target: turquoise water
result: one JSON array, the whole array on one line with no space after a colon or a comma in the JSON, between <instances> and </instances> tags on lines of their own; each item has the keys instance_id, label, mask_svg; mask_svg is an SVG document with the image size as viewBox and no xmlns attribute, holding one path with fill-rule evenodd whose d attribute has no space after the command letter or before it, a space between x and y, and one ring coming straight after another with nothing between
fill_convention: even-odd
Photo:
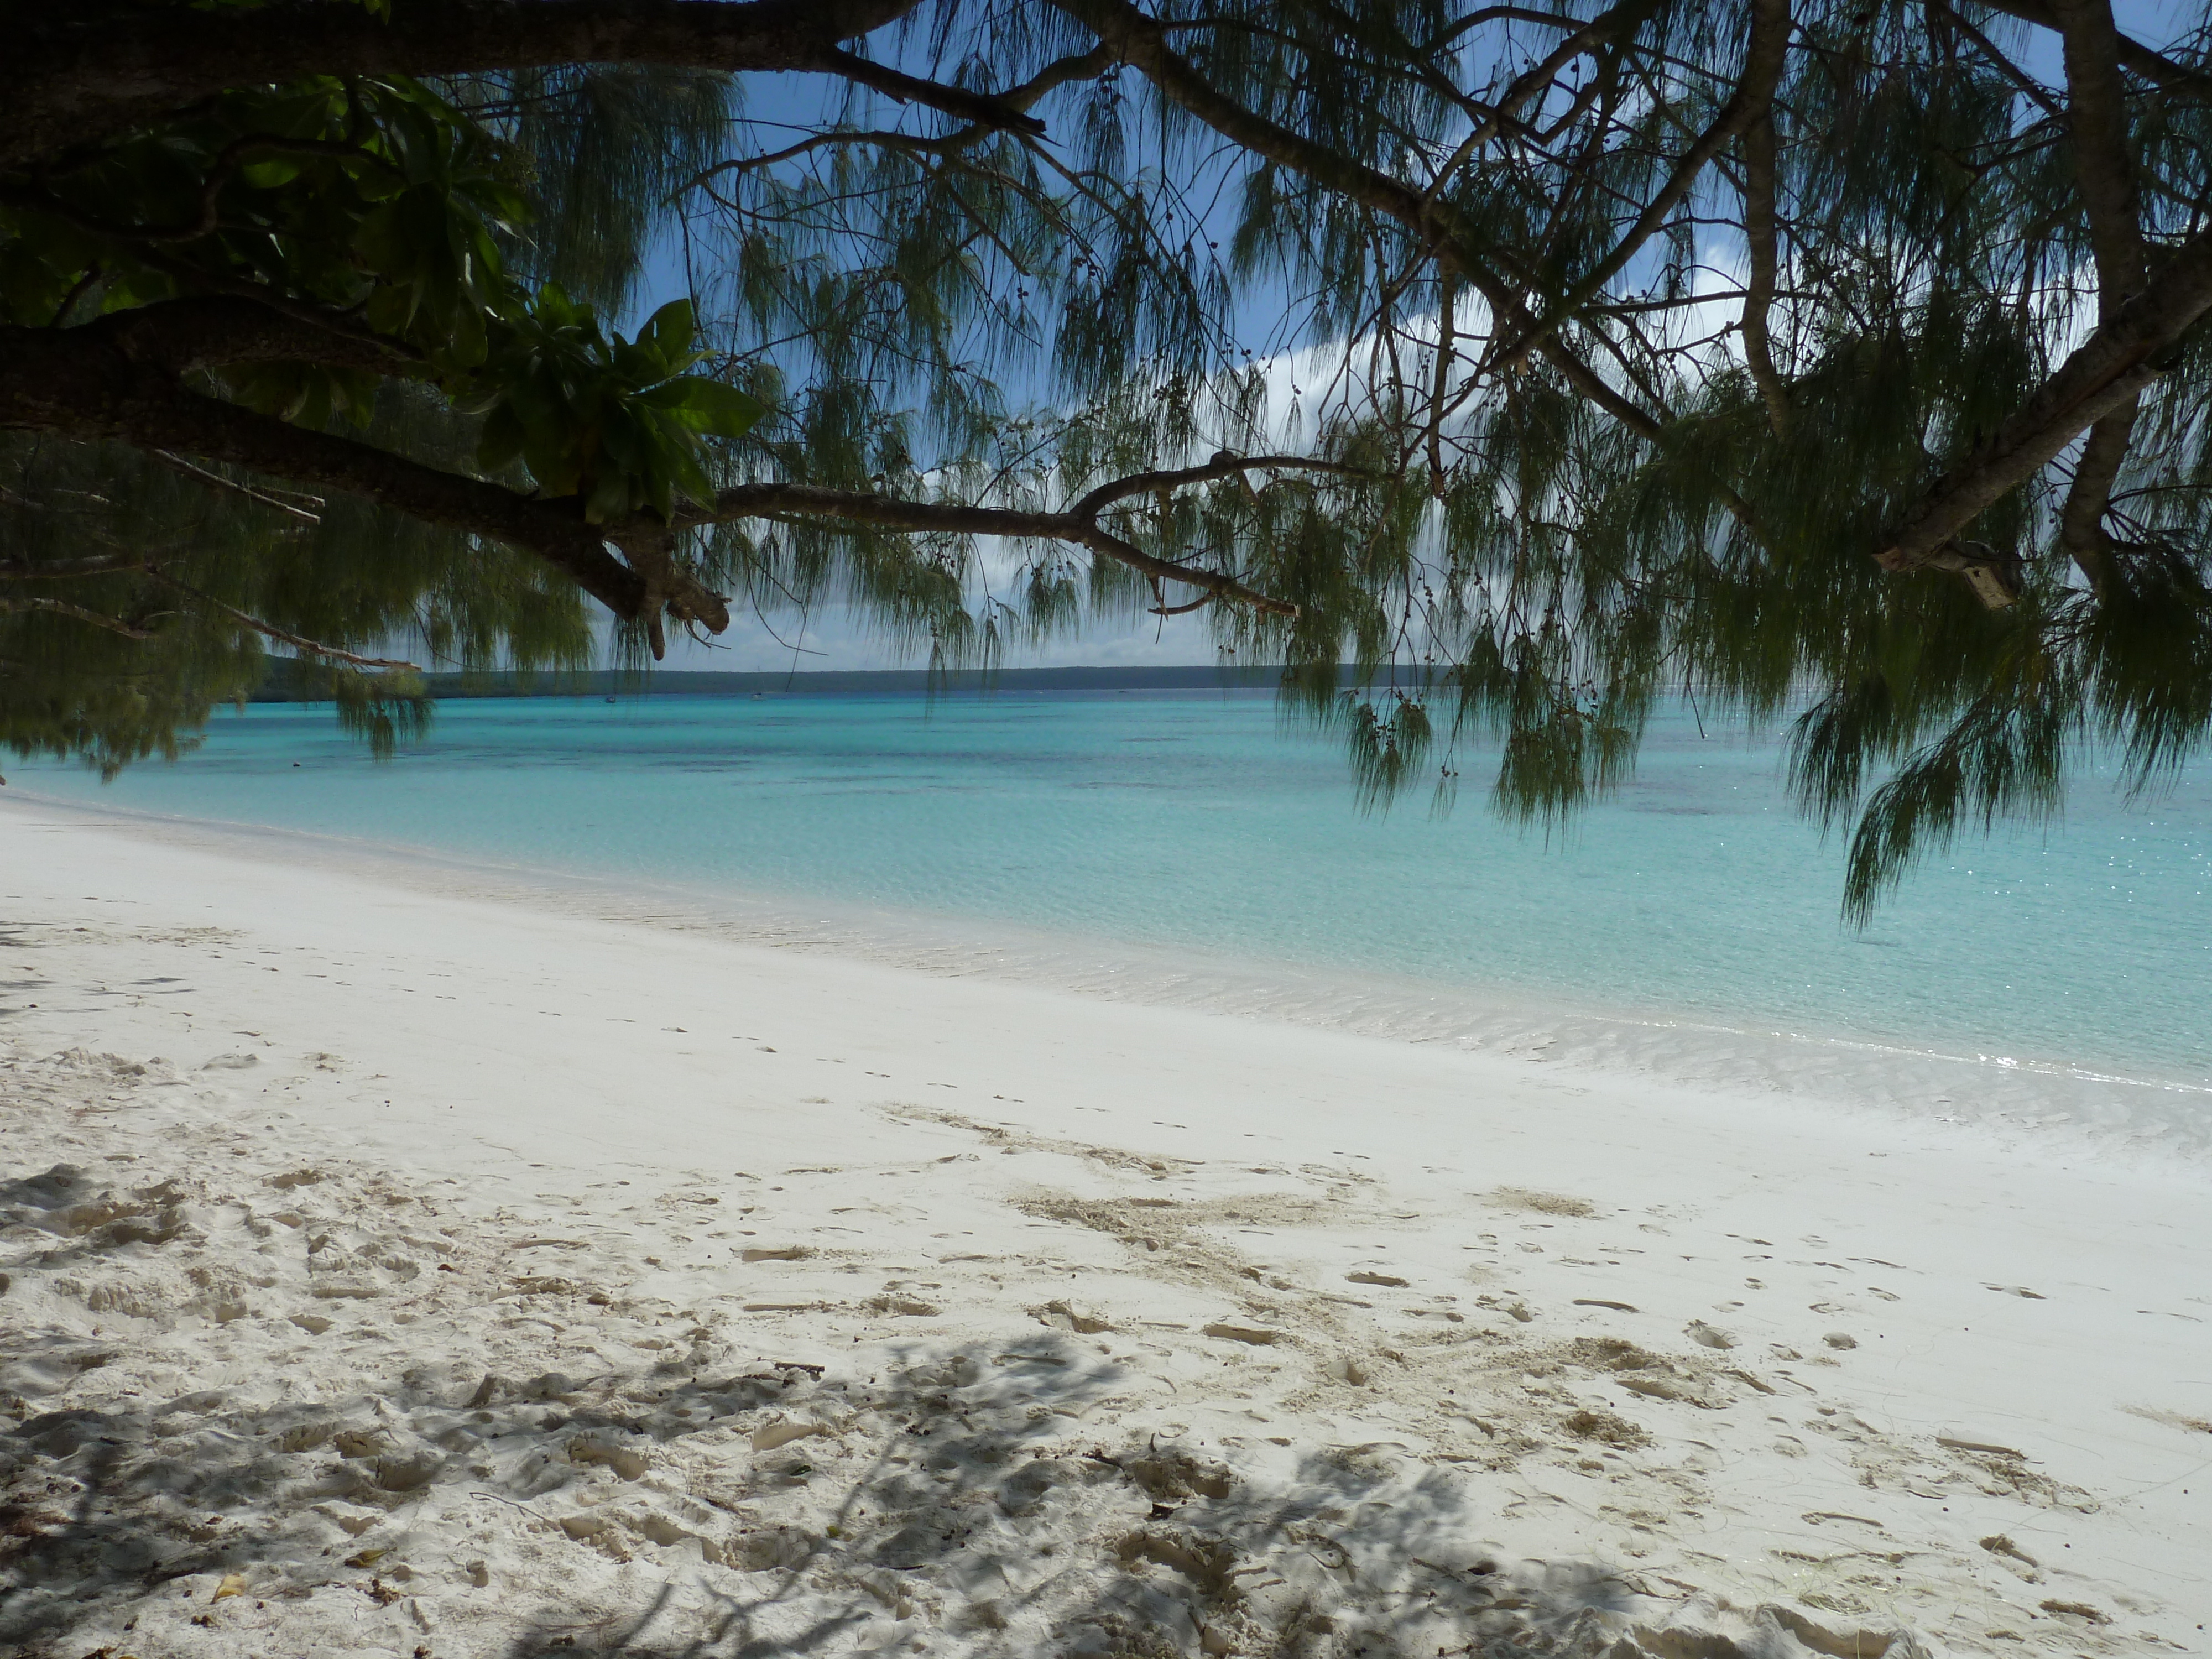
<instances>
[{"instance_id":1,"label":"turquoise water","mask_svg":"<svg viewBox=\"0 0 2212 1659\"><path fill-rule=\"evenodd\" d=\"M16 787L136 811L279 826L612 878L891 907L1328 969L1371 970L1605 1006L1698 1016L2203 1081L2212 1073L2212 783L2201 775L2147 809L2123 811L2105 779L2083 780L2059 829L1970 842L1921 870L1865 934L1838 927L1842 852L1796 818L1781 792L1777 745L1701 733L1687 715L1655 726L1633 785L1553 845L1498 824L1480 800L1486 757L1466 757L1467 797L1442 821L1419 802L1378 817L1355 811L1340 753L1328 740L1284 736L1263 696L1002 695L987 699L819 697L490 701L447 703L428 742L380 765L337 733L326 710L265 705L216 720L205 747L177 764L139 767L107 787L72 767L10 768Z\"/></svg>"}]
</instances>

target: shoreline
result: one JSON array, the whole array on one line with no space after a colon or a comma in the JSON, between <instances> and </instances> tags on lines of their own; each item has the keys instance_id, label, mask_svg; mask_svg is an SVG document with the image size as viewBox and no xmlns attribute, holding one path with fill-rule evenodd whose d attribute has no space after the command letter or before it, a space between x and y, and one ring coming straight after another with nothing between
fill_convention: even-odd
<instances>
[{"instance_id":1,"label":"shoreline","mask_svg":"<svg viewBox=\"0 0 2212 1659\"><path fill-rule=\"evenodd\" d=\"M1864 934L1839 926L1827 887L1832 865L1778 791L1774 743L1702 737L1686 717L1656 722L1636 781L1554 851L1468 811L1433 823L1417 811L1365 822L1342 791L1340 757L1311 741L1285 742L1266 705L1177 696L1171 709L1129 711L1110 702L990 710L964 702L940 721L912 698L797 698L781 714L716 699L673 697L652 712L510 701L467 704L425 749L379 769L314 714L248 710L187 765L136 769L106 790L80 770L18 780L67 799L203 818L243 817L357 840L425 845L497 866L526 862L666 892L688 910L742 902L748 890L820 894L854 904L954 913L930 928L1136 939L1165 957L1214 951L1249 985L1247 966L1296 963L1306 979L1409 975L1514 1010L1517 1023L1557 1012L1672 1021L2039 1063L2086 1075L2212 1084L2212 1047L2197 1029L2212 961L2203 944L2203 800L2191 793L2137 821L2084 776L2079 815L2062 835L2006 834L1939 860ZM2074 940L2063 973L2043 965L2052 939Z\"/></svg>"},{"instance_id":2,"label":"shoreline","mask_svg":"<svg viewBox=\"0 0 2212 1659\"><path fill-rule=\"evenodd\" d=\"M1783 1029L1705 1010L1583 1006L1547 992L1396 975L1347 966L1264 960L1195 946L1047 930L1019 922L806 896L728 890L484 860L464 852L273 825L102 805L25 790L11 800L219 853L272 848L286 863L351 873L448 896L559 906L569 914L945 975L981 975L1015 984L1044 983L1080 995L1538 1062L1622 1081L1727 1090L1749 1097L1775 1093L1916 1121L1970 1126L2063 1153L2212 1163L2212 1080L2159 1070L1984 1053L1861 1033Z\"/></svg>"},{"instance_id":3,"label":"shoreline","mask_svg":"<svg viewBox=\"0 0 2212 1659\"><path fill-rule=\"evenodd\" d=\"M2212 1407L2203 1220L2212 1176L2190 1160L2083 1155L2062 1139L1297 1024L1073 992L1047 979L896 965L545 902L542 888L471 896L335 860L309 866L25 802L0 812L0 936L10 990L0 1030L0 1501L16 1504L0 1638L42 1659L98 1649L240 1659L279 1650L452 1656L583 1650L1327 1657L1508 1642L1582 1659L2204 1652L2212 1610Z\"/></svg>"}]
</instances>

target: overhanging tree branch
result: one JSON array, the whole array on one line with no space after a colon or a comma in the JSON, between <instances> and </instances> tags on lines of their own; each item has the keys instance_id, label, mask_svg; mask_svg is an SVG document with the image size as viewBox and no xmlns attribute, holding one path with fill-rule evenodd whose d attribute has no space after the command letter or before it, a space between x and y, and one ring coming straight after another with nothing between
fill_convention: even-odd
<instances>
[{"instance_id":1,"label":"overhanging tree branch","mask_svg":"<svg viewBox=\"0 0 2212 1659\"><path fill-rule=\"evenodd\" d=\"M952 155L971 148L998 127L974 125L933 137L888 130L836 131L817 133L773 151L720 161L689 181L691 186L702 186L720 176L762 170L818 150L855 146L877 146L915 154ZM1051 91L1074 80L1093 78L1111 66L1112 55L1101 47L1054 61L1027 81L1000 95L996 101L1006 108L1024 112Z\"/></svg>"},{"instance_id":2,"label":"overhanging tree branch","mask_svg":"<svg viewBox=\"0 0 2212 1659\"><path fill-rule=\"evenodd\" d=\"M816 67L883 94L901 103L917 103L961 117L981 130L1006 130L1034 137L1043 134L1043 124L1008 102L917 78L835 47L824 52Z\"/></svg>"},{"instance_id":3,"label":"overhanging tree branch","mask_svg":"<svg viewBox=\"0 0 2212 1659\"><path fill-rule=\"evenodd\" d=\"M2164 90L2185 90L2201 96L2212 96L2212 74L2179 63L2128 35L2118 34L2114 47L2119 63L2127 70ZM2063 29L2057 9L2045 0L1988 0L1992 9L2055 32Z\"/></svg>"},{"instance_id":4,"label":"overhanging tree branch","mask_svg":"<svg viewBox=\"0 0 2212 1659\"><path fill-rule=\"evenodd\" d=\"M1778 58L1773 72L1755 92L1756 106L1741 133L1745 172L1744 210L1748 270L1741 325L1746 362L1778 434L1784 433L1790 423L1789 392L1773 358L1769 324L1778 276L1777 176L1777 137L1772 100L1781 67ZM1760 11L1778 10L1780 16L1766 24L1786 41L1790 27L1789 0L1771 0Z\"/></svg>"},{"instance_id":5,"label":"overhanging tree branch","mask_svg":"<svg viewBox=\"0 0 2212 1659\"><path fill-rule=\"evenodd\" d=\"M1358 468L1308 456L1219 457L1200 466L1137 475L1099 486L1066 513L1027 513L944 502L919 502L797 485L754 485L724 492L710 508L681 512L674 526L641 520L589 526L574 499L538 501L490 482L449 473L362 442L288 423L189 390L176 377L186 369L307 356L326 342L318 331L241 301L217 299L169 302L65 331L0 330L0 425L125 442L158 454L194 454L288 481L360 495L432 524L499 540L545 557L619 617L645 622L658 643L661 609L717 631L727 625L726 603L688 575L671 552L674 530L711 520L748 516L807 516L881 528L1065 540L1160 580L1177 581L1272 615L1296 615L1296 609L1225 574L1147 554L1097 522L1103 509L1127 496L1270 469L1358 476ZM234 619L299 648L372 667L408 666L383 659L354 659L237 612ZM623 548L629 562L613 557L607 544Z\"/></svg>"},{"instance_id":6,"label":"overhanging tree branch","mask_svg":"<svg viewBox=\"0 0 2212 1659\"><path fill-rule=\"evenodd\" d=\"M2092 252L2097 270L2099 319L2109 320L2143 284L2146 265L2119 51L2119 34L2107 0L2051 0L2051 9L2062 29L2065 73L2071 96L2068 121L2073 143L2076 182L2088 219ZM2140 400L2130 397L2092 423L2060 516L2061 544L2094 588L2102 588L2111 544L2102 526L2113 485L2128 454Z\"/></svg>"},{"instance_id":7,"label":"overhanging tree branch","mask_svg":"<svg viewBox=\"0 0 2212 1659\"><path fill-rule=\"evenodd\" d=\"M1231 477L1243 477L1255 471L1293 471L1370 479L1374 475L1357 465L1314 457L1292 455L1236 456L1224 452L1203 465L1133 474L1101 484L1079 499L1068 511L1073 517L1091 519L1112 503L1137 495Z\"/></svg>"},{"instance_id":8,"label":"overhanging tree branch","mask_svg":"<svg viewBox=\"0 0 2212 1659\"><path fill-rule=\"evenodd\" d=\"M2095 422L2131 400L2160 377L2161 360L2189 327L2212 307L2212 231L2200 234L2169 258L2146 286L2067 358L1988 442L1938 481L1876 559L1886 569L1906 570L1925 567L1974 517L2045 466Z\"/></svg>"},{"instance_id":9,"label":"overhanging tree branch","mask_svg":"<svg viewBox=\"0 0 2212 1659\"><path fill-rule=\"evenodd\" d=\"M155 581L219 612L247 629L307 654L360 668L388 671L421 672L418 665L404 660L371 658L319 642L278 627L227 603L155 567L148 567L146 574Z\"/></svg>"},{"instance_id":10,"label":"overhanging tree branch","mask_svg":"<svg viewBox=\"0 0 2212 1659\"><path fill-rule=\"evenodd\" d=\"M9 54L0 76L0 167L17 166L173 113L228 87L285 82L322 74L430 76L601 62L724 71L809 71L838 76L975 124L1026 132L1042 131L1036 120L986 94L915 78L861 59L841 46L904 17L918 0L394 0L382 18L360 6L290 0L230 10L94 0L79 6L9 9Z\"/></svg>"},{"instance_id":11,"label":"overhanging tree branch","mask_svg":"<svg viewBox=\"0 0 2212 1659\"><path fill-rule=\"evenodd\" d=\"M440 526L500 540L544 557L618 616L637 617L651 602L644 578L608 551L605 533L586 524L575 501L535 501L497 484L444 471L367 444L294 425L186 389L164 363L135 359L124 349L127 333L95 325L63 331L0 329L0 428L44 431L205 458L297 483L359 495Z\"/></svg>"},{"instance_id":12,"label":"overhanging tree branch","mask_svg":"<svg viewBox=\"0 0 2212 1659\"><path fill-rule=\"evenodd\" d=\"M139 642L155 638L155 631L142 625L66 601L39 597L24 598L0 596L0 613L34 611L64 616Z\"/></svg>"},{"instance_id":13,"label":"overhanging tree branch","mask_svg":"<svg viewBox=\"0 0 2212 1659\"><path fill-rule=\"evenodd\" d=\"M1156 557L1105 529L1080 506L1059 513L981 507L953 502L917 501L803 484L760 483L724 489L711 507L678 514L678 526L750 518L827 520L860 527L918 532L1058 541L1081 546L1154 579L1198 587L1214 599L1241 603L1265 614L1295 617L1297 606L1260 592L1228 574ZM1191 470L1209 477L1228 477L1247 463Z\"/></svg>"},{"instance_id":14,"label":"overhanging tree branch","mask_svg":"<svg viewBox=\"0 0 2212 1659\"><path fill-rule=\"evenodd\" d=\"M136 362L156 365L173 374L251 363L301 362L394 376L419 369L422 355L403 342L368 331L344 314L332 313L326 319L298 305L276 307L247 296L211 295L173 300L116 312L56 334L58 339L77 342L94 349L108 345Z\"/></svg>"}]
</instances>

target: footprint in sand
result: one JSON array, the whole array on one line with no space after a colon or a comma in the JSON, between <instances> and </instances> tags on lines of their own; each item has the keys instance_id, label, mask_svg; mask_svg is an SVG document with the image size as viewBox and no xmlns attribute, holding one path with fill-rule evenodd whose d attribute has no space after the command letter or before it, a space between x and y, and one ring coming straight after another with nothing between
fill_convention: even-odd
<instances>
[{"instance_id":1,"label":"footprint in sand","mask_svg":"<svg viewBox=\"0 0 2212 1659\"><path fill-rule=\"evenodd\" d=\"M1999 1559L1999 1563L2016 1577L2031 1584L2041 1583L2039 1563L2020 1548L2010 1537L2003 1534L1994 1534L1979 1540L1980 1547Z\"/></svg>"},{"instance_id":2,"label":"footprint in sand","mask_svg":"<svg viewBox=\"0 0 2212 1659\"><path fill-rule=\"evenodd\" d=\"M1587 1200L1574 1196L1513 1187L1499 1187L1486 1195L1486 1201L1498 1207L1532 1211L1544 1214L1577 1218L1593 1217L1596 1212L1595 1206Z\"/></svg>"},{"instance_id":3,"label":"footprint in sand","mask_svg":"<svg viewBox=\"0 0 2212 1659\"><path fill-rule=\"evenodd\" d=\"M1208 1324L1203 1328L1203 1334L1220 1340L1225 1340L1257 1346L1272 1346L1279 1340L1279 1334L1270 1328L1224 1322Z\"/></svg>"}]
</instances>

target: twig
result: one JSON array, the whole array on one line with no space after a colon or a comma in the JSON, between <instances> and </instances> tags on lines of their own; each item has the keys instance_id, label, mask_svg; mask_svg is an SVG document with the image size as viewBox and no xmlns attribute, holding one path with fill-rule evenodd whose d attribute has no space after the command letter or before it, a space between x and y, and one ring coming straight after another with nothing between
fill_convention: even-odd
<instances>
[{"instance_id":1,"label":"twig","mask_svg":"<svg viewBox=\"0 0 2212 1659\"><path fill-rule=\"evenodd\" d=\"M0 612L41 611L66 616L133 640L144 641L156 637L152 629L64 601L43 598L15 599L0 598Z\"/></svg>"},{"instance_id":2,"label":"twig","mask_svg":"<svg viewBox=\"0 0 2212 1659\"><path fill-rule=\"evenodd\" d=\"M146 572L152 579L221 611L244 626L304 653L363 668L422 672L420 665L406 660L369 658L326 645L289 632L243 611L151 566Z\"/></svg>"},{"instance_id":3,"label":"twig","mask_svg":"<svg viewBox=\"0 0 2212 1659\"><path fill-rule=\"evenodd\" d=\"M162 448L149 452L162 465L214 485L240 493L255 501L313 524L321 524L320 515L292 505L267 492L223 476ZM307 495L306 499L321 503L321 498Z\"/></svg>"}]
</instances>

